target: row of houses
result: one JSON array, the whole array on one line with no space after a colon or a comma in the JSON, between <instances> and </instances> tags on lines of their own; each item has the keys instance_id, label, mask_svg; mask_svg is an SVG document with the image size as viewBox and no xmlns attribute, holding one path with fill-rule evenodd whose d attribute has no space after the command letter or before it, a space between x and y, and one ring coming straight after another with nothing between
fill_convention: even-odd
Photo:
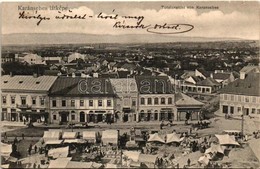
<instances>
[{"instance_id":1,"label":"row of houses","mask_svg":"<svg viewBox=\"0 0 260 169\"><path fill-rule=\"evenodd\" d=\"M118 79L102 78L67 77L47 76L12 76L6 75L1 77L2 101L2 120L13 121L23 121L27 120L38 121L42 121L50 123L66 123L71 121L78 122L102 122L110 120L117 121L150 121L173 120L186 120L187 114L190 114L191 119L198 119L200 111L204 104L182 93L176 93L172 85L169 80L168 76L137 76L133 78L122 78Z\"/></svg>"}]
</instances>

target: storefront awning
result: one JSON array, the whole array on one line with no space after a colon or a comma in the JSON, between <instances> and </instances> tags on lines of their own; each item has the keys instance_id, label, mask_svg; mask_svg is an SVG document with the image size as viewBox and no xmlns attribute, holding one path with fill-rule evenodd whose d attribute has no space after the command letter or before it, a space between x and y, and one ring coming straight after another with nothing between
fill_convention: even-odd
<instances>
[{"instance_id":1,"label":"storefront awning","mask_svg":"<svg viewBox=\"0 0 260 169\"><path fill-rule=\"evenodd\" d=\"M33 112L24 111L20 112L20 114L25 115L45 115L50 113L46 112Z\"/></svg>"}]
</instances>

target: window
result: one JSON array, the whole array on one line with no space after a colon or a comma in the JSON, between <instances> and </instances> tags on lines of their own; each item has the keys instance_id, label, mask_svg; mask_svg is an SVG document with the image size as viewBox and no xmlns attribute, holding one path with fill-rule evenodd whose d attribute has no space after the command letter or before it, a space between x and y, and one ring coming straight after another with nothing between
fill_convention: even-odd
<instances>
[{"instance_id":1,"label":"window","mask_svg":"<svg viewBox=\"0 0 260 169\"><path fill-rule=\"evenodd\" d=\"M256 103L256 97L252 97L252 102L255 103Z\"/></svg>"},{"instance_id":2,"label":"window","mask_svg":"<svg viewBox=\"0 0 260 169\"><path fill-rule=\"evenodd\" d=\"M242 110L241 107L238 107L237 110L238 113L241 113Z\"/></svg>"},{"instance_id":3,"label":"window","mask_svg":"<svg viewBox=\"0 0 260 169\"><path fill-rule=\"evenodd\" d=\"M93 106L93 100L89 100L89 106Z\"/></svg>"},{"instance_id":4,"label":"window","mask_svg":"<svg viewBox=\"0 0 260 169\"><path fill-rule=\"evenodd\" d=\"M148 98L148 103L146 104L151 105L152 103L152 99L150 98Z\"/></svg>"},{"instance_id":5,"label":"window","mask_svg":"<svg viewBox=\"0 0 260 169\"><path fill-rule=\"evenodd\" d=\"M32 105L36 105L36 98L34 98L36 97L32 98Z\"/></svg>"},{"instance_id":6,"label":"window","mask_svg":"<svg viewBox=\"0 0 260 169\"><path fill-rule=\"evenodd\" d=\"M168 98L168 104L172 104L172 98Z\"/></svg>"},{"instance_id":7,"label":"window","mask_svg":"<svg viewBox=\"0 0 260 169\"><path fill-rule=\"evenodd\" d=\"M56 120L57 119L56 115L53 115L53 120Z\"/></svg>"},{"instance_id":8,"label":"window","mask_svg":"<svg viewBox=\"0 0 260 169\"><path fill-rule=\"evenodd\" d=\"M228 106L223 106L223 113L228 114Z\"/></svg>"},{"instance_id":9,"label":"window","mask_svg":"<svg viewBox=\"0 0 260 169\"><path fill-rule=\"evenodd\" d=\"M225 95L224 93L224 100L228 100L227 97L226 93Z\"/></svg>"},{"instance_id":10,"label":"window","mask_svg":"<svg viewBox=\"0 0 260 169\"><path fill-rule=\"evenodd\" d=\"M75 100L71 100L71 107L75 107Z\"/></svg>"},{"instance_id":11,"label":"window","mask_svg":"<svg viewBox=\"0 0 260 169\"><path fill-rule=\"evenodd\" d=\"M208 88L206 88L206 92L210 92L210 89Z\"/></svg>"},{"instance_id":12,"label":"window","mask_svg":"<svg viewBox=\"0 0 260 169\"><path fill-rule=\"evenodd\" d=\"M233 114L234 114L234 107L232 105L230 108L230 113Z\"/></svg>"},{"instance_id":13,"label":"window","mask_svg":"<svg viewBox=\"0 0 260 169\"><path fill-rule=\"evenodd\" d=\"M84 106L84 100L80 100L80 106Z\"/></svg>"},{"instance_id":14,"label":"window","mask_svg":"<svg viewBox=\"0 0 260 169\"><path fill-rule=\"evenodd\" d=\"M238 101L241 102L241 96L239 94L238 98Z\"/></svg>"},{"instance_id":15,"label":"window","mask_svg":"<svg viewBox=\"0 0 260 169\"><path fill-rule=\"evenodd\" d=\"M56 101L57 100L52 100L52 107L56 107L57 106Z\"/></svg>"},{"instance_id":16,"label":"window","mask_svg":"<svg viewBox=\"0 0 260 169\"><path fill-rule=\"evenodd\" d=\"M260 109L257 109L257 114L260 114Z\"/></svg>"},{"instance_id":17,"label":"window","mask_svg":"<svg viewBox=\"0 0 260 169\"><path fill-rule=\"evenodd\" d=\"M41 106L45 105L45 98L41 97L40 100L40 102Z\"/></svg>"},{"instance_id":18,"label":"window","mask_svg":"<svg viewBox=\"0 0 260 169\"><path fill-rule=\"evenodd\" d=\"M154 99L154 104L157 105L159 104L159 99L157 98Z\"/></svg>"},{"instance_id":19,"label":"window","mask_svg":"<svg viewBox=\"0 0 260 169\"><path fill-rule=\"evenodd\" d=\"M21 104L24 105L26 104L26 97L21 97Z\"/></svg>"},{"instance_id":20,"label":"window","mask_svg":"<svg viewBox=\"0 0 260 169\"><path fill-rule=\"evenodd\" d=\"M249 102L249 97L245 97L245 102Z\"/></svg>"},{"instance_id":21,"label":"window","mask_svg":"<svg viewBox=\"0 0 260 169\"><path fill-rule=\"evenodd\" d=\"M101 107L102 105L102 100L98 100L98 106Z\"/></svg>"},{"instance_id":22,"label":"window","mask_svg":"<svg viewBox=\"0 0 260 169\"><path fill-rule=\"evenodd\" d=\"M71 116L71 120L75 120L75 114L72 114Z\"/></svg>"},{"instance_id":23,"label":"window","mask_svg":"<svg viewBox=\"0 0 260 169\"><path fill-rule=\"evenodd\" d=\"M107 100L107 106L110 107L111 105L111 100Z\"/></svg>"},{"instance_id":24,"label":"window","mask_svg":"<svg viewBox=\"0 0 260 169\"><path fill-rule=\"evenodd\" d=\"M234 95L231 95L231 101L234 101Z\"/></svg>"},{"instance_id":25,"label":"window","mask_svg":"<svg viewBox=\"0 0 260 169\"><path fill-rule=\"evenodd\" d=\"M136 106L136 100L132 100L132 106Z\"/></svg>"},{"instance_id":26,"label":"window","mask_svg":"<svg viewBox=\"0 0 260 169\"><path fill-rule=\"evenodd\" d=\"M161 98L161 104L165 104L165 98Z\"/></svg>"},{"instance_id":27,"label":"window","mask_svg":"<svg viewBox=\"0 0 260 169\"><path fill-rule=\"evenodd\" d=\"M256 113L256 109L254 108L252 108L252 112L250 113L255 114Z\"/></svg>"},{"instance_id":28,"label":"window","mask_svg":"<svg viewBox=\"0 0 260 169\"><path fill-rule=\"evenodd\" d=\"M15 104L15 97L13 95L11 98L11 104Z\"/></svg>"},{"instance_id":29,"label":"window","mask_svg":"<svg viewBox=\"0 0 260 169\"><path fill-rule=\"evenodd\" d=\"M3 96L2 99L2 103L5 104L6 104L6 96Z\"/></svg>"},{"instance_id":30,"label":"window","mask_svg":"<svg viewBox=\"0 0 260 169\"><path fill-rule=\"evenodd\" d=\"M66 100L62 100L62 107L66 107Z\"/></svg>"},{"instance_id":31,"label":"window","mask_svg":"<svg viewBox=\"0 0 260 169\"><path fill-rule=\"evenodd\" d=\"M144 105L145 103L145 99L143 98L141 98L141 105Z\"/></svg>"}]
</instances>

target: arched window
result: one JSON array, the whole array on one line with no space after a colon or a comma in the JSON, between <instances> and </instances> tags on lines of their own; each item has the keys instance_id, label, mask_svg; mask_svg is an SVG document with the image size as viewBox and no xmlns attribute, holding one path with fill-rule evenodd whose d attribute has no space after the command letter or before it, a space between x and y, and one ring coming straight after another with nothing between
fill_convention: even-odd
<instances>
[{"instance_id":1,"label":"arched window","mask_svg":"<svg viewBox=\"0 0 260 169\"><path fill-rule=\"evenodd\" d=\"M141 98L141 105L144 105L145 103L145 98Z\"/></svg>"},{"instance_id":2,"label":"arched window","mask_svg":"<svg viewBox=\"0 0 260 169\"><path fill-rule=\"evenodd\" d=\"M165 104L165 98L161 98L161 104Z\"/></svg>"},{"instance_id":3,"label":"arched window","mask_svg":"<svg viewBox=\"0 0 260 169\"><path fill-rule=\"evenodd\" d=\"M151 105L152 103L152 98L148 98L148 102L147 100L148 103L146 104Z\"/></svg>"},{"instance_id":4,"label":"arched window","mask_svg":"<svg viewBox=\"0 0 260 169\"><path fill-rule=\"evenodd\" d=\"M154 104L157 105L159 104L159 99L158 98L154 98Z\"/></svg>"},{"instance_id":5,"label":"arched window","mask_svg":"<svg viewBox=\"0 0 260 169\"><path fill-rule=\"evenodd\" d=\"M172 98L168 98L168 104L172 104Z\"/></svg>"}]
</instances>

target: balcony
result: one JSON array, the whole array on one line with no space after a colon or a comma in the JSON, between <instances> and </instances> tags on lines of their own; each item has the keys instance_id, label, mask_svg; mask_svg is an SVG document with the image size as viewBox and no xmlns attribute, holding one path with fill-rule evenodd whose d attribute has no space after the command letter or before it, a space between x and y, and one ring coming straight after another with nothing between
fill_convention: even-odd
<instances>
[{"instance_id":1,"label":"balcony","mask_svg":"<svg viewBox=\"0 0 260 169\"><path fill-rule=\"evenodd\" d=\"M16 104L16 107L20 109L31 109L31 106L27 104Z\"/></svg>"}]
</instances>

